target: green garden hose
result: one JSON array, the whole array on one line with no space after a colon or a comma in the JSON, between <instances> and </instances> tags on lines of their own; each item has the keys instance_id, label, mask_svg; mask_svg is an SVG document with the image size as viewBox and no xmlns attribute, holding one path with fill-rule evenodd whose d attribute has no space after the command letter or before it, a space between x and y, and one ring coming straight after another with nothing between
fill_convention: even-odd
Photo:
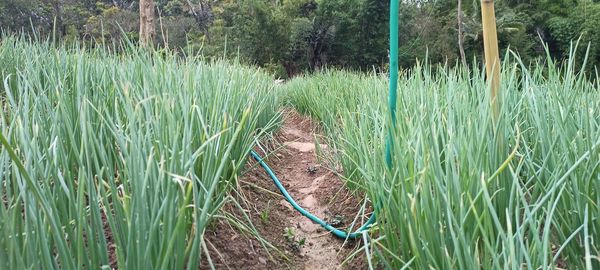
<instances>
[{"instance_id":1,"label":"green garden hose","mask_svg":"<svg viewBox=\"0 0 600 270\"><path fill-rule=\"evenodd\" d=\"M295 202L295 201L286 190L280 181L275 174L271 169L255 151L252 151L251 154L254 159L264 168L267 173L272 179L275 184L281 193L285 198L293 207L296 210L308 218L312 221L320 225L328 231L340 238L349 239L353 239L362 236L362 232L366 231L371 224L375 222L375 216L373 213L371 216L363 226L359 228L356 232L352 233L347 232L336 228L302 208L302 207Z\"/></svg>"},{"instance_id":2,"label":"green garden hose","mask_svg":"<svg viewBox=\"0 0 600 270\"><path fill-rule=\"evenodd\" d=\"M390 63L389 67L390 71L389 86L389 107L391 120L391 124L386 141L386 162L388 167L392 168L392 153L393 151L391 141L392 131L395 126L396 116L397 89L398 67L398 22L399 0L390 0ZM275 174L258 153L251 151L251 155L264 169L271 178L281 193L292 206L296 210L314 222L320 225L328 231L340 238L347 239L354 239L362 236L377 219L374 211L369 219L357 230L351 233L336 228L307 211L295 202Z\"/></svg>"}]
</instances>

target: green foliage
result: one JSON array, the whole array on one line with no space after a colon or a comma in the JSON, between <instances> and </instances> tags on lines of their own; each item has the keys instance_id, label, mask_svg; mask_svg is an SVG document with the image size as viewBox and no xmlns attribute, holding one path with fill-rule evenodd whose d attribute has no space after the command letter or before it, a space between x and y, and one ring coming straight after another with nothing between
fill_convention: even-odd
<instances>
[{"instance_id":1,"label":"green foliage","mask_svg":"<svg viewBox=\"0 0 600 270\"><path fill-rule=\"evenodd\" d=\"M51 30L52 22L48 5L42 4L37 0L0 0L0 27L5 31L11 30L14 31L23 31L27 33L32 33L32 26L36 28L36 30L42 33L47 33Z\"/></svg>"},{"instance_id":2,"label":"green foliage","mask_svg":"<svg viewBox=\"0 0 600 270\"><path fill-rule=\"evenodd\" d=\"M233 3L225 6L225 12L232 15L225 17L225 27L230 28L231 42L233 48L239 48L242 57L261 65L267 64L282 58L287 39L283 31L283 17L275 6L264 1L254 0L246 0L239 3Z\"/></svg>"},{"instance_id":3,"label":"green foliage","mask_svg":"<svg viewBox=\"0 0 600 270\"><path fill-rule=\"evenodd\" d=\"M598 85L587 80L584 72L576 68L574 56L563 65L546 58L547 65L527 66L517 56L504 60L502 79L502 108L498 121L493 118L483 71L450 68L446 66L418 66L400 75L395 128L388 130L392 125L387 108L387 77L376 74L370 75L333 71L293 79L284 86L290 94L289 101L295 108L320 120L339 164L342 165L348 184L366 191L377 213L377 221L367 250L387 269L599 269L600 249L597 242L600 237L600 130L600 90ZM389 168L384 157L386 137L391 136L393 166Z\"/></svg>"},{"instance_id":4,"label":"green foliage","mask_svg":"<svg viewBox=\"0 0 600 270\"><path fill-rule=\"evenodd\" d=\"M204 62L191 58L182 60L167 52L154 53L130 47L120 55L110 54L104 46L90 51L74 47L57 47L47 42L29 43L9 37L0 42L2 112L0 120L0 269L104 269L112 267L123 269L196 269L205 255L204 232L223 204L230 200L228 194L236 184L237 176L256 140L271 130L277 119L278 99L272 90L272 79L267 75L239 64L220 61Z\"/></svg>"},{"instance_id":5,"label":"green foliage","mask_svg":"<svg viewBox=\"0 0 600 270\"><path fill-rule=\"evenodd\" d=\"M297 252L299 252L301 248L305 245L306 241L306 238L297 239L296 234L294 231L294 229L290 227L286 227L284 230L283 236L287 241L291 248Z\"/></svg>"},{"instance_id":6,"label":"green foliage","mask_svg":"<svg viewBox=\"0 0 600 270\"><path fill-rule=\"evenodd\" d=\"M267 205L260 213L260 218L262 223L264 224L268 224L269 220L269 215L271 210L271 206L270 205L271 201L269 201L268 200Z\"/></svg>"},{"instance_id":7,"label":"green foliage","mask_svg":"<svg viewBox=\"0 0 600 270\"><path fill-rule=\"evenodd\" d=\"M600 4L595 4L589 3L584 5L580 5L570 11L566 17L557 17L553 18L548 21L548 26L555 43L557 52L561 52L561 57L570 53L574 41L579 41L581 50L578 53L579 57L577 62L582 63L581 59L585 56L585 51L589 43L589 54L588 58L589 62L588 69L592 69L595 66L600 65L600 39L600 31L598 31L598 25L600 25Z\"/></svg>"},{"instance_id":8,"label":"green foliage","mask_svg":"<svg viewBox=\"0 0 600 270\"><path fill-rule=\"evenodd\" d=\"M85 25L85 36L90 37L101 44L118 45L123 43L123 38L125 37L132 41L138 40L137 29L139 28L137 14L130 11L120 9L119 7L113 6L99 5L100 9L100 14L88 18Z\"/></svg>"},{"instance_id":9,"label":"green foliage","mask_svg":"<svg viewBox=\"0 0 600 270\"><path fill-rule=\"evenodd\" d=\"M262 67L278 77L285 78L331 66L354 70L377 70L383 72L387 70L389 0L290 0L276 1L254 0L225 1L203 0L156 0L156 46L194 55L200 51L207 59L226 57ZM599 63L598 20L598 1L586 0L544 0L538 1L505 0L496 2L497 22L500 48L503 53L509 48L518 53L523 61L530 63L546 57L544 46L548 44L551 56L563 60L569 53L570 44L581 36L582 45L591 44L588 71L593 73L593 67ZM68 43L78 40L119 44L124 36L136 43L138 32L138 2L133 0L0 0L0 26L5 30L31 33L30 20L35 27L37 34L43 37L55 37ZM403 1L400 7L399 41L400 49L399 65L405 69L414 66L417 62L446 63L453 65L458 62L459 54L457 40L457 0L437 0L433 1ZM483 52L479 1L463 0L464 49L469 63L481 65Z\"/></svg>"}]
</instances>

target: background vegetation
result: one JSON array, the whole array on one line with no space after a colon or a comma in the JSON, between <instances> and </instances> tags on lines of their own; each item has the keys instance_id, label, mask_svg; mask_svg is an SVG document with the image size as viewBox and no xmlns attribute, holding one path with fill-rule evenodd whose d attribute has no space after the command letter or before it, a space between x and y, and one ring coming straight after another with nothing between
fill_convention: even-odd
<instances>
[{"instance_id":1,"label":"background vegetation","mask_svg":"<svg viewBox=\"0 0 600 270\"><path fill-rule=\"evenodd\" d=\"M264 67L281 77L289 77L305 71L314 71L326 66L365 70L385 70L387 63L389 1L385 0L156 0L157 34L156 46L170 48L181 52L200 51L207 57L223 56L226 48L228 57L239 56L246 62ZM583 44L591 43L588 70L593 72L593 66L600 63L600 16L600 0L497 0L496 5L500 46L504 50L510 47L517 52L526 64L545 56L542 41L548 44L551 56L559 60L568 55L571 41L580 38ZM112 43L122 40L122 31L135 42L138 35L138 0L0 0L0 27L8 31L32 31L32 25L42 35L66 42L82 39L89 43L98 42ZM400 19L400 67L411 68L418 59L453 65L459 61L457 0L406 0L401 4ZM479 0L462 0L462 33L467 63L477 65L481 64L482 42Z\"/></svg>"}]
</instances>

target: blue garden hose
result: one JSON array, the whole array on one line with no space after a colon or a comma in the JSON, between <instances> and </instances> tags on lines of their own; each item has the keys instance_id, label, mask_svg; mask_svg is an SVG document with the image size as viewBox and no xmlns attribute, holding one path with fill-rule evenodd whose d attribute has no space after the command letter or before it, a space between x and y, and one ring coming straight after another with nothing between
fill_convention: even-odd
<instances>
[{"instance_id":1,"label":"blue garden hose","mask_svg":"<svg viewBox=\"0 0 600 270\"><path fill-rule=\"evenodd\" d=\"M386 164L391 170L392 164L392 154L393 150L391 141L392 131L395 126L396 118L397 87L398 69L398 22L399 0L390 0L390 63L389 104L390 115L392 124L389 129L386 141ZM373 212L369 219L356 231L351 233L336 228L307 211L295 202L272 170L255 151L250 151L252 156L264 169L271 178L281 193L292 206L296 210L331 233L340 238L347 239L355 239L362 236L376 220L375 212Z\"/></svg>"}]
</instances>

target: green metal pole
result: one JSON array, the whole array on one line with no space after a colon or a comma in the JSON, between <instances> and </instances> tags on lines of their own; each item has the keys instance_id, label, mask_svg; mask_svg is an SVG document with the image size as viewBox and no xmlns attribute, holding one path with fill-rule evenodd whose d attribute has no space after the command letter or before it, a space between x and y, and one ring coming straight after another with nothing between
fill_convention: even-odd
<instances>
[{"instance_id":1,"label":"green metal pole","mask_svg":"<svg viewBox=\"0 0 600 270\"><path fill-rule=\"evenodd\" d=\"M397 89L398 81L398 28L399 6L399 0L390 0L390 39L389 43L390 45L389 70L390 74L389 79L389 100L388 98L391 121L391 124L388 132L388 136L386 142L386 162L388 167L392 168L392 157L393 147L392 143L393 129L395 128L396 120Z\"/></svg>"}]
</instances>

